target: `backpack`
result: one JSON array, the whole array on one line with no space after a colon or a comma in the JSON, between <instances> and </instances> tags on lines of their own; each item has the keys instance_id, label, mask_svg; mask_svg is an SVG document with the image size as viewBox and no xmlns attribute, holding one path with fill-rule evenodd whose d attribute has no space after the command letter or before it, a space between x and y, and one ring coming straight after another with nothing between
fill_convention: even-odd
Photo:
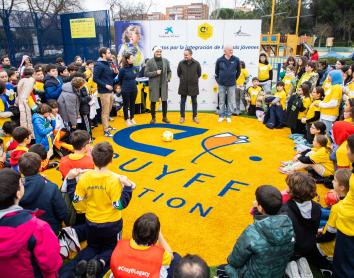
<instances>
[{"instance_id":1,"label":"backpack","mask_svg":"<svg viewBox=\"0 0 354 278\"><path fill-rule=\"evenodd\" d=\"M64 179L62 186L60 188L61 194L68 209L68 211L66 219L65 218L64 222L66 226L71 226L75 225L76 221L76 211L72 203L72 201L67 191L67 179Z\"/></svg>"}]
</instances>

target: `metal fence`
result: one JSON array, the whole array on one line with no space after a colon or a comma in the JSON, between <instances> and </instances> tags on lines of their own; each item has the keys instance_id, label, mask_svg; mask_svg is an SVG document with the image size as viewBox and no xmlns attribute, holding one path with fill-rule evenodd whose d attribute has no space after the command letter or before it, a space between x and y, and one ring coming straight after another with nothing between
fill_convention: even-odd
<instances>
[{"instance_id":1,"label":"metal fence","mask_svg":"<svg viewBox=\"0 0 354 278\"><path fill-rule=\"evenodd\" d=\"M9 17L3 21L0 18L0 56L5 54L9 55L11 61L14 66L19 66L23 55L27 55L31 57L33 64L55 62L55 59L60 56L68 63L72 62L75 55L79 55L86 59L97 59L99 47L104 46L111 47L110 28L109 15L108 11L102 11L75 13L56 16L49 14L34 13L26 11L12 11ZM70 19L76 19L78 18L94 18L96 33L96 38L71 39Z\"/></svg>"}]
</instances>

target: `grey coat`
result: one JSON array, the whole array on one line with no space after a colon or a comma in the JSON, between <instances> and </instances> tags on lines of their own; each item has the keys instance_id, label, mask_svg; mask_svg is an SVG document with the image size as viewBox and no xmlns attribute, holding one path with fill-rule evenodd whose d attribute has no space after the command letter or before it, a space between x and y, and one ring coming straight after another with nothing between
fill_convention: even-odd
<instances>
[{"instance_id":1,"label":"grey coat","mask_svg":"<svg viewBox=\"0 0 354 278\"><path fill-rule=\"evenodd\" d=\"M199 86L198 82L201 75L201 67L199 62L193 59L192 59L190 63L184 60L179 63L177 70L177 74L180 79L179 89L178 90L178 94L184 96L188 95L189 96L195 96L199 94Z\"/></svg>"},{"instance_id":2,"label":"grey coat","mask_svg":"<svg viewBox=\"0 0 354 278\"><path fill-rule=\"evenodd\" d=\"M151 102L155 102L159 101L160 96L159 92L160 86L160 77L157 73L158 68L154 58L148 60L146 64L144 76L148 77L149 79L150 100ZM168 83L170 80L171 76L171 72L170 65L168 60L164 58L162 58L163 66L161 76L162 80L161 91L161 100L163 101L167 101L168 97Z\"/></svg>"},{"instance_id":3,"label":"grey coat","mask_svg":"<svg viewBox=\"0 0 354 278\"><path fill-rule=\"evenodd\" d=\"M62 92L58 98L58 102L59 112L63 119L63 121L67 123L70 122L72 126L76 126L77 124L77 119L80 114L80 100L78 95L70 82L66 83L62 86Z\"/></svg>"}]
</instances>

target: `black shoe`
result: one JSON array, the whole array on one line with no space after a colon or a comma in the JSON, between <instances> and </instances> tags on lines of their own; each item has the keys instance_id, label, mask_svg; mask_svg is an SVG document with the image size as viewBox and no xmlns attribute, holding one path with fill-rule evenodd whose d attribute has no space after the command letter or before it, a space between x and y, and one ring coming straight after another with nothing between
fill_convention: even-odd
<instances>
[{"instance_id":1,"label":"black shoe","mask_svg":"<svg viewBox=\"0 0 354 278\"><path fill-rule=\"evenodd\" d=\"M162 122L169 124L170 122L167 117L164 117L162 120Z\"/></svg>"},{"instance_id":2,"label":"black shoe","mask_svg":"<svg viewBox=\"0 0 354 278\"><path fill-rule=\"evenodd\" d=\"M101 262L97 260L93 259L92 259L88 262L86 270L86 278L94 278L98 276L97 274L101 273L103 269L103 266Z\"/></svg>"},{"instance_id":3,"label":"black shoe","mask_svg":"<svg viewBox=\"0 0 354 278\"><path fill-rule=\"evenodd\" d=\"M86 272L88 263L87 262L86 260L82 260L80 261L79 261L75 268L75 270L74 277L77 278L85 277Z\"/></svg>"},{"instance_id":4,"label":"black shoe","mask_svg":"<svg viewBox=\"0 0 354 278\"><path fill-rule=\"evenodd\" d=\"M59 164L59 162L55 162L57 161L53 162L50 162L48 165L47 169L49 169L56 168Z\"/></svg>"}]
</instances>

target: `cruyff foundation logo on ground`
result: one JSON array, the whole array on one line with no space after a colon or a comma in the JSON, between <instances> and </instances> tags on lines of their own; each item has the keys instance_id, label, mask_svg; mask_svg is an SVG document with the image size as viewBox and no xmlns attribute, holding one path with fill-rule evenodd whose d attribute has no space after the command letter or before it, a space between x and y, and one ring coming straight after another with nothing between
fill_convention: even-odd
<instances>
[{"instance_id":1,"label":"cruyff foundation logo on ground","mask_svg":"<svg viewBox=\"0 0 354 278\"><path fill-rule=\"evenodd\" d=\"M194 127L169 124L159 124L151 125L148 124L144 125L140 125L127 128L121 130L116 133L113 138L116 144L125 148L164 157L169 155L176 151L176 150L158 146L150 145L134 141L131 137L134 132L149 128L166 128L182 131L174 134L174 140L179 140L203 134L209 130L207 129ZM247 136L238 136L229 132L224 133L218 134L206 137L202 140L201 144L204 151L193 158L191 162L195 164L203 155L208 154L226 163L231 164L234 160L227 160L214 153L213 150L236 144L250 143Z\"/></svg>"}]
</instances>

